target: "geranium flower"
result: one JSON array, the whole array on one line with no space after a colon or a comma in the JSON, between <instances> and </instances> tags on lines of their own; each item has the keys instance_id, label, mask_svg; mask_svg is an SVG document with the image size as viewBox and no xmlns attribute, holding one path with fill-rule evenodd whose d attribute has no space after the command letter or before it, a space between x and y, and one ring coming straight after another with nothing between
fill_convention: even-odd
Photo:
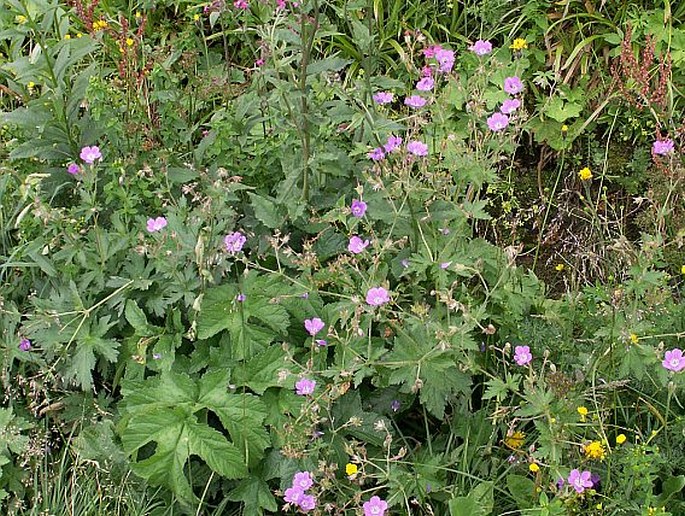
<instances>
[{"instance_id":1,"label":"geranium flower","mask_svg":"<svg viewBox=\"0 0 685 516\"><path fill-rule=\"evenodd\" d=\"M87 146L82 148L80 153L80 157L85 163L89 164L93 164L96 160L100 160L102 157L101 152L98 146Z\"/></svg>"},{"instance_id":2,"label":"geranium flower","mask_svg":"<svg viewBox=\"0 0 685 516\"><path fill-rule=\"evenodd\" d=\"M469 50L473 52L477 55L482 56L488 54L492 51L492 45L489 41L483 40L479 40L469 47Z\"/></svg>"},{"instance_id":3,"label":"geranium flower","mask_svg":"<svg viewBox=\"0 0 685 516\"><path fill-rule=\"evenodd\" d=\"M664 359L662 363L663 367L670 371L677 372L682 371L685 367L685 356L683 356L683 351L677 348L667 351L666 351Z\"/></svg>"},{"instance_id":4,"label":"geranium flower","mask_svg":"<svg viewBox=\"0 0 685 516\"><path fill-rule=\"evenodd\" d=\"M161 216L156 218L149 218L147 221L147 231L151 233L159 231L167 226L167 219Z\"/></svg>"},{"instance_id":5,"label":"geranium flower","mask_svg":"<svg viewBox=\"0 0 685 516\"><path fill-rule=\"evenodd\" d=\"M586 470L581 473L578 469L573 469L570 473L568 479L569 484L577 491L575 492L581 493L587 488L592 488L593 484L591 480L591 472Z\"/></svg>"},{"instance_id":6,"label":"geranium flower","mask_svg":"<svg viewBox=\"0 0 685 516\"><path fill-rule=\"evenodd\" d=\"M369 239L363 240L355 235L350 238L348 246L348 251L354 254L358 254L364 251L364 250L370 243Z\"/></svg>"},{"instance_id":7,"label":"geranium flower","mask_svg":"<svg viewBox=\"0 0 685 516\"><path fill-rule=\"evenodd\" d=\"M523 366L529 364L532 360L532 355L529 346L516 346L515 349L514 360L519 366Z\"/></svg>"},{"instance_id":8,"label":"geranium flower","mask_svg":"<svg viewBox=\"0 0 685 516\"><path fill-rule=\"evenodd\" d=\"M504 90L511 95L515 95L519 93L523 90L523 84L521 80L518 76L511 76L513 77L508 77L504 79Z\"/></svg>"},{"instance_id":9,"label":"geranium flower","mask_svg":"<svg viewBox=\"0 0 685 516\"><path fill-rule=\"evenodd\" d=\"M304 323L305 328L310 335L314 336L318 333L325 327L325 324L320 318L316 317L314 318L305 320Z\"/></svg>"},{"instance_id":10,"label":"geranium flower","mask_svg":"<svg viewBox=\"0 0 685 516\"><path fill-rule=\"evenodd\" d=\"M411 107L416 108L420 108L426 105L427 101L426 99L418 95L412 95L404 99L404 104Z\"/></svg>"},{"instance_id":11,"label":"geranium flower","mask_svg":"<svg viewBox=\"0 0 685 516\"><path fill-rule=\"evenodd\" d=\"M227 251L231 254L235 254L241 251L246 241L246 238L241 232L237 231L229 234L225 236L224 240L224 244Z\"/></svg>"},{"instance_id":12,"label":"geranium flower","mask_svg":"<svg viewBox=\"0 0 685 516\"><path fill-rule=\"evenodd\" d=\"M377 496L373 496L370 500L364 503L363 506L364 516L384 516L388 506L387 502L383 500Z\"/></svg>"},{"instance_id":13,"label":"geranium flower","mask_svg":"<svg viewBox=\"0 0 685 516\"><path fill-rule=\"evenodd\" d=\"M301 378L295 385L296 390L296 394L303 396L309 395L313 393L315 389L316 383L315 381L307 378Z\"/></svg>"},{"instance_id":14,"label":"geranium flower","mask_svg":"<svg viewBox=\"0 0 685 516\"><path fill-rule=\"evenodd\" d=\"M375 94L374 94L372 98L377 104L382 105L387 104L392 102L394 98L394 95L390 92L379 92Z\"/></svg>"},{"instance_id":15,"label":"geranium flower","mask_svg":"<svg viewBox=\"0 0 685 516\"><path fill-rule=\"evenodd\" d=\"M495 113L487 118L487 124L490 130L497 132L502 130L506 128L509 122L509 117L501 113Z\"/></svg>"},{"instance_id":16,"label":"geranium flower","mask_svg":"<svg viewBox=\"0 0 685 516\"><path fill-rule=\"evenodd\" d=\"M412 141L407 144L407 151L416 156L422 157L428 155L428 145L420 141Z\"/></svg>"},{"instance_id":17,"label":"geranium flower","mask_svg":"<svg viewBox=\"0 0 685 516\"><path fill-rule=\"evenodd\" d=\"M379 306L388 303L390 299L388 291L382 287L376 287L368 290L366 297L366 301L368 305L375 306Z\"/></svg>"},{"instance_id":18,"label":"geranium flower","mask_svg":"<svg viewBox=\"0 0 685 516\"><path fill-rule=\"evenodd\" d=\"M363 217L367 209L367 204L363 201L354 199L351 204L350 209L353 216L359 218Z\"/></svg>"}]
</instances>

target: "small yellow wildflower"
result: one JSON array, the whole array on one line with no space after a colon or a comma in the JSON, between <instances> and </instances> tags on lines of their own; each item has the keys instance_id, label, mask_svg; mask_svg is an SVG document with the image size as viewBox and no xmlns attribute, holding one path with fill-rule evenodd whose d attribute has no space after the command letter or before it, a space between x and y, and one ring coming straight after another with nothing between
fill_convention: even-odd
<instances>
[{"instance_id":1,"label":"small yellow wildflower","mask_svg":"<svg viewBox=\"0 0 685 516\"><path fill-rule=\"evenodd\" d=\"M539 471L540 469L537 463L531 463L529 466L529 470L534 473L540 472Z\"/></svg>"},{"instance_id":2,"label":"small yellow wildflower","mask_svg":"<svg viewBox=\"0 0 685 516\"><path fill-rule=\"evenodd\" d=\"M638 336L634 333L631 333L629 337L632 344L637 344L639 340Z\"/></svg>"},{"instance_id":3,"label":"small yellow wildflower","mask_svg":"<svg viewBox=\"0 0 685 516\"><path fill-rule=\"evenodd\" d=\"M508 436L504 439L505 444L509 447L513 449L519 449L524 444L525 436L524 432L516 431L512 435Z\"/></svg>"},{"instance_id":4,"label":"small yellow wildflower","mask_svg":"<svg viewBox=\"0 0 685 516\"><path fill-rule=\"evenodd\" d=\"M588 413L588 409L584 406L579 406L577 409L577 411L581 418L581 421L584 422Z\"/></svg>"},{"instance_id":5,"label":"small yellow wildflower","mask_svg":"<svg viewBox=\"0 0 685 516\"><path fill-rule=\"evenodd\" d=\"M568 129L568 125L564 124L561 127L561 132L563 133L567 133L569 128Z\"/></svg>"},{"instance_id":6,"label":"small yellow wildflower","mask_svg":"<svg viewBox=\"0 0 685 516\"><path fill-rule=\"evenodd\" d=\"M35 83L33 81L29 81L27 84L27 88L30 90L33 90L31 89L35 88Z\"/></svg>"},{"instance_id":7,"label":"small yellow wildflower","mask_svg":"<svg viewBox=\"0 0 685 516\"><path fill-rule=\"evenodd\" d=\"M516 38L512 43L509 48L510 48L516 51L519 51L528 47L526 40L523 38Z\"/></svg>"},{"instance_id":8,"label":"small yellow wildflower","mask_svg":"<svg viewBox=\"0 0 685 516\"><path fill-rule=\"evenodd\" d=\"M134 43L134 40L130 37L126 39L126 44L128 47L132 47Z\"/></svg>"},{"instance_id":9,"label":"small yellow wildflower","mask_svg":"<svg viewBox=\"0 0 685 516\"><path fill-rule=\"evenodd\" d=\"M685 265L682 265L681 268L681 273L685 275Z\"/></svg>"},{"instance_id":10,"label":"small yellow wildflower","mask_svg":"<svg viewBox=\"0 0 685 516\"><path fill-rule=\"evenodd\" d=\"M591 180L593 176L591 171L589 167L584 167L578 172L579 178L583 181Z\"/></svg>"},{"instance_id":11,"label":"small yellow wildflower","mask_svg":"<svg viewBox=\"0 0 685 516\"><path fill-rule=\"evenodd\" d=\"M16 23L21 24L23 24L27 22L27 20L26 16L22 15L17 15L15 18Z\"/></svg>"},{"instance_id":12,"label":"small yellow wildflower","mask_svg":"<svg viewBox=\"0 0 685 516\"><path fill-rule=\"evenodd\" d=\"M200 15L196 13L195 15L194 13L193 20L195 21L199 21L200 17Z\"/></svg>"},{"instance_id":13,"label":"small yellow wildflower","mask_svg":"<svg viewBox=\"0 0 685 516\"><path fill-rule=\"evenodd\" d=\"M77 38L81 38L82 37L82 33L78 32L76 35Z\"/></svg>"},{"instance_id":14,"label":"small yellow wildflower","mask_svg":"<svg viewBox=\"0 0 685 516\"><path fill-rule=\"evenodd\" d=\"M106 21L102 20L97 20L93 22L93 29L94 31L98 31L106 29L108 27L108 23Z\"/></svg>"},{"instance_id":15,"label":"small yellow wildflower","mask_svg":"<svg viewBox=\"0 0 685 516\"><path fill-rule=\"evenodd\" d=\"M619 445L620 445L626 442L627 438L626 435L621 433L616 438L616 444Z\"/></svg>"},{"instance_id":16,"label":"small yellow wildflower","mask_svg":"<svg viewBox=\"0 0 685 516\"><path fill-rule=\"evenodd\" d=\"M351 463L347 463L345 467L345 471L348 476L352 476L356 474L358 471L358 466L355 464Z\"/></svg>"},{"instance_id":17,"label":"small yellow wildflower","mask_svg":"<svg viewBox=\"0 0 685 516\"><path fill-rule=\"evenodd\" d=\"M137 19L142 18L142 13L140 11L136 11L135 16Z\"/></svg>"},{"instance_id":18,"label":"small yellow wildflower","mask_svg":"<svg viewBox=\"0 0 685 516\"><path fill-rule=\"evenodd\" d=\"M591 459L598 460L602 460L606 457L606 452L602 444L598 441L592 441L584 447L584 452L586 457Z\"/></svg>"},{"instance_id":19,"label":"small yellow wildflower","mask_svg":"<svg viewBox=\"0 0 685 516\"><path fill-rule=\"evenodd\" d=\"M64 37L65 40L70 40L71 38L70 34L66 34Z\"/></svg>"},{"instance_id":20,"label":"small yellow wildflower","mask_svg":"<svg viewBox=\"0 0 685 516\"><path fill-rule=\"evenodd\" d=\"M562 263L560 263L555 266L555 270L559 272L563 271L565 269L565 265Z\"/></svg>"}]
</instances>

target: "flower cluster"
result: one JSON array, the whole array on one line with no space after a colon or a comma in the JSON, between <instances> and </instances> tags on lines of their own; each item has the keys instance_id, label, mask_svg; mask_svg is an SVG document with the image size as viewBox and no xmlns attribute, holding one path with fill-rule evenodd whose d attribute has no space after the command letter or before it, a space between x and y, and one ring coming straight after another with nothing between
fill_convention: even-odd
<instances>
[{"instance_id":1,"label":"flower cluster","mask_svg":"<svg viewBox=\"0 0 685 516\"><path fill-rule=\"evenodd\" d=\"M310 473L306 471L303 472L297 472L293 478L291 487L285 490L284 496L284 500L288 503L295 505L303 512L308 512L316 508L316 498L312 495L306 493L306 491L312 487L314 482Z\"/></svg>"}]
</instances>

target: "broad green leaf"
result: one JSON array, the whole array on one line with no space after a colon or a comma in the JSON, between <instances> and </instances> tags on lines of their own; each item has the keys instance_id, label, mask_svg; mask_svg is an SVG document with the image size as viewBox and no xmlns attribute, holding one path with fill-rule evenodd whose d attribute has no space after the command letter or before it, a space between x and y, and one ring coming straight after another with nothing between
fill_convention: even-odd
<instances>
[{"instance_id":1,"label":"broad green leaf","mask_svg":"<svg viewBox=\"0 0 685 516\"><path fill-rule=\"evenodd\" d=\"M207 464L210 468L224 477L230 479L243 478L247 473L247 468L243 462L243 456L234 445L227 441L221 433L205 424L201 424L191 421L186 423L190 453L200 456Z\"/></svg>"},{"instance_id":2,"label":"broad green leaf","mask_svg":"<svg viewBox=\"0 0 685 516\"><path fill-rule=\"evenodd\" d=\"M260 478L255 475L243 480L228 494L228 498L232 501L243 502L245 514L255 515L259 515L263 514L263 509L273 512L278 511L278 505L276 500L272 494L268 484Z\"/></svg>"},{"instance_id":3,"label":"broad green leaf","mask_svg":"<svg viewBox=\"0 0 685 516\"><path fill-rule=\"evenodd\" d=\"M253 391L258 394L263 394L266 389L270 387L277 387L282 386L282 382L278 380L280 371L289 371L293 368L291 362L287 360L287 355L281 346L271 345L264 351L255 356L247 362L236 367L233 374L233 383L240 386L247 386Z\"/></svg>"}]
</instances>

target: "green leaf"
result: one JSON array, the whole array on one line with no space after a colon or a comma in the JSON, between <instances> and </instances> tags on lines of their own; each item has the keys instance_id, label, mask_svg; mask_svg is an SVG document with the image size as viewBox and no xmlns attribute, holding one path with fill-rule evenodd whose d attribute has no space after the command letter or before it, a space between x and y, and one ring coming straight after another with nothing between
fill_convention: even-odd
<instances>
[{"instance_id":1,"label":"green leaf","mask_svg":"<svg viewBox=\"0 0 685 516\"><path fill-rule=\"evenodd\" d=\"M561 97L557 96L551 99L543 109L542 112L546 115L560 123L562 123L571 118L577 117L582 111L582 106L574 102L568 101L565 102Z\"/></svg>"},{"instance_id":2,"label":"green leaf","mask_svg":"<svg viewBox=\"0 0 685 516\"><path fill-rule=\"evenodd\" d=\"M482 482L474 487L472 491L465 497L457 497L449 501L450 516L488 516L493 510L494 505L493 486L493 482Z\"/></svg>"},{"instance_id":3,"label":"green leaf","mask_svg":"<svg viewBox=\"0 0 685 516\"><path fill-rule=\"evenodd\" d=\"M292 370L292 365L287 359L287 355L281 346L272 345L264 351L256 355L246 363L238 365L234 370L233 379L233 383L239 386L246 386L256 393L261 394L270 387L278 387L283 385L279 380L279 373L282 371L288 371Z\"/></svg>"},{"instance_id":4,"label":"green leaf","mask_svg":"<svg viewBox=\"0 0 685 516\"><path fill-rule=\"evenodd\" d=\"M535 483L530 479L521 475L509 474L506 479L507 487L512 496L517 502L519 509L527 509L531 508L536 497Z\"/></svg>"},{"instance_id":5,"label":"green leaf","mask_svg":"<svg viewBox=\"0 0 685 516\"><path fill-rule=\"evenodd\" d=\"M130 325L135 329L137 334L141 336L149 336L151 333L149 329L146 315L134 300L129 299L126 303L125 310L125 316Z\"/></svg>"},{"instance_id":6,"label":"green leaf","mask_svg":"<svg viewBox=\"0 0 685 516\"><path fill-rule=\"evenodd\" d=\"M446 404L458 393L466 394L470 391L471 377L457 368L454 353L449 349L442 349L429 334L425 326L417 323L399 331L393 345L393 349L381 364L385 367L392 369L388 380L390 384L400 384L404 392L419 392L420 399L430 413L439 418L443 417Z\"/></svg>"},{"instance_id":7,"label":"green leaf","mask_svg":"<svg viewBox=\"0 0 685 516\"><path fill-rule=\"evenodd\" d=\"M273 198L261 196L253 193L248 193L256 218L269 228L274 229L281 227L285 220L285 216L279 208L279 204Z\"/></svg>"},{"instance_id":8,"label":"green leaf","mask_svg":"<svg viewBox=\"0 0 685 516\"><path fill-rule=\"evenodd\" d=\"M123 448L129 454L145 453L150 443L155 442L154 454L132 464L132 469L152 485L160 485L169 488L185 503L196 502L191 487L185 476L185 466L191 455L197 455L215 472L227 479L243 478L248 475L247 461L256 462L263 458L263 451L271 442L263 424L267 410L258 398L252 395L228 393L228 371L216 370L206 374L197 383L186 375L170 372L163 373L158 377L136 382L124 382L122 390L124 399L120 406L122 417L120 432ZM198 420L197 413L204 419L206 409L215 412L233 441L231 443L221 431Z\"/></svg>"},{"instance_id":9,"label":"green leaf","mask_svg":"<svg viewBox=\"0 0 685 516\"><path fill-rule=\"evenodd\" d=\"M268 484L260 478L253 476L241 481L228 495L229 500L244 503L244 514L259 515L263 514L263 509L273 512L278 511L278 505L276 500L272 494Z\"/></svg>"}]
</instances>

